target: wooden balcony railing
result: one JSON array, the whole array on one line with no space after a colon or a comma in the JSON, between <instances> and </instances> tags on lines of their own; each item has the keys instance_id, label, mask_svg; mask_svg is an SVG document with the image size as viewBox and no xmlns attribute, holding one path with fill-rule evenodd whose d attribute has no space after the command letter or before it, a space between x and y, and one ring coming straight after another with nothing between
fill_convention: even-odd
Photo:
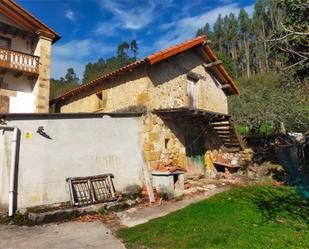
<instances>
[{"instance_id":1,"label":"wooden balcony railing","mask_svg":"<svg viewBox=\"0 0 309 249\"><path fill-rule=\"evenodd\" d=\"M0 67L10 69L14 69L12 70L23 72L34 74L39 74L39 57L37 56L32 55L4 48L0 48Z\"/></svg>"}]
</instances>

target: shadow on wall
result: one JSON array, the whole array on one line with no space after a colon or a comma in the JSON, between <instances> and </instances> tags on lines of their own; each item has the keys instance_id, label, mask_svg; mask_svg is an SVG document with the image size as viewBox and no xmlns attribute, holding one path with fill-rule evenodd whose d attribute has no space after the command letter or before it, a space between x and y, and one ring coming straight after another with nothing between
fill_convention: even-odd
<instances>
[{"instance_id":1,"label":"shadow on wall","mask_svg":"<svg viewBox=\"0 0 309 249\"><path fill-rule=\"evenodd\" d=\"M181 54L173 58L168 59L155 65L149 70L148 75L154 86L157 86L167 82L176 78L181 75L186 74L194 68L195 68L201 64L201 59L199 59L198 55L192 52L188 52Z\"/></svg>"},{"instance_id":2,"label":"shadow on wall","mask_svg":"<svg viewBox=\"0 0 309 249\"><path fill-rule=\"evenodd\" d=\"M185 120L180 118L178 119L168 120L164 119L163 121L165 126L171 130L171 131L185 148L186 154L187 159L188 157L189 167L195 172L194 168L203 171L205 166L204 160L204 156L207 150L219 149L222 144L216 135L208 124L197 122L193 120Z\"/></svg>"}]
</instances>

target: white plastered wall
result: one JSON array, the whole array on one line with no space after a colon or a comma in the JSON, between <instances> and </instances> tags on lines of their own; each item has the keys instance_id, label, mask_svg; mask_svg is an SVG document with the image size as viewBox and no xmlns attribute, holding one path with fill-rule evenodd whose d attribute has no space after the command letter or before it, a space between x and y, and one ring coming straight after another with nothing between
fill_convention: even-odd
<instances>
[{"instance_id":1,"label":"white plastered wall","mask_svg":"<svg viewBox=\"0 0 309 249\"><path fill-rule=\"evenodd\" d=\"M115 117L103 116L105 117L79 118L35 119L9 121L7 125L17 126L21 132L18 178L18 208L50 204L69 201L69 194L67 184L65 180L68 177L79 177L110 173L114 174L114 183L117 191L125 191L128 187L136 185L141 187L143 182L142 171L142 166L145 162L142 156L142 149L140 135L140 117ZM12 133L7 131L3 134L0 129L0 206L7 207L8 203L8 194ZM43 127L50 140L37 133L38 126ZM26 139L26 133L30 133L30 137Z\"/></svg>"}]
</instances>

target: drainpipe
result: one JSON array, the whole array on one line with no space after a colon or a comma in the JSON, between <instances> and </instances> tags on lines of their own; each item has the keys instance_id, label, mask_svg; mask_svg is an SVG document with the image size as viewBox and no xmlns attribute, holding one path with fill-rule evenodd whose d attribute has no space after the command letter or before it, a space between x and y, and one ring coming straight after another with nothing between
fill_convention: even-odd
<instances>
[{"instance_id":1,"label":"drainpipe","mask_svg":"<svg viewBox=\"0 0 309 249\"><path fill-rule=\"evenodd\" d=\"M17 145L18 135L18 128L12 126L0 125L0 129L6 130L10 130L9 131L13 130L12 147L11 166L10 178L9 189L9 216L13 216L15 214L16 208L17 186L17 174L16 176L17 170L18 160L17 156L18 156L17 152L17 148L18 144Z\"/></svg>"}]
</instances>

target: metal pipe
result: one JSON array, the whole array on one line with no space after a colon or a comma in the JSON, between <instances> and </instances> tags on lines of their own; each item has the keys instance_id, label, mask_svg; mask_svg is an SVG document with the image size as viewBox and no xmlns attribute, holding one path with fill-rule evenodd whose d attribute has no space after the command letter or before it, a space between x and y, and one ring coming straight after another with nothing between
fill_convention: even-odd
<instances>
[{"instance_id":1,"label":"metal pipe","mask_svg":"<svg viewBox=\"0 0 309 249\"><path fill-rule=\"evenodd\" d=\"M18 128L12 126L0 125L0 129L7 130L13 130L12 146L11 165L10 174L9 193L9 216L13 216L15 214L16 208L17 185L17 174L16 176L18 162L17 157L17 148L18 142L17 144L18 136Z\"/></svg>"}]
</instances>

